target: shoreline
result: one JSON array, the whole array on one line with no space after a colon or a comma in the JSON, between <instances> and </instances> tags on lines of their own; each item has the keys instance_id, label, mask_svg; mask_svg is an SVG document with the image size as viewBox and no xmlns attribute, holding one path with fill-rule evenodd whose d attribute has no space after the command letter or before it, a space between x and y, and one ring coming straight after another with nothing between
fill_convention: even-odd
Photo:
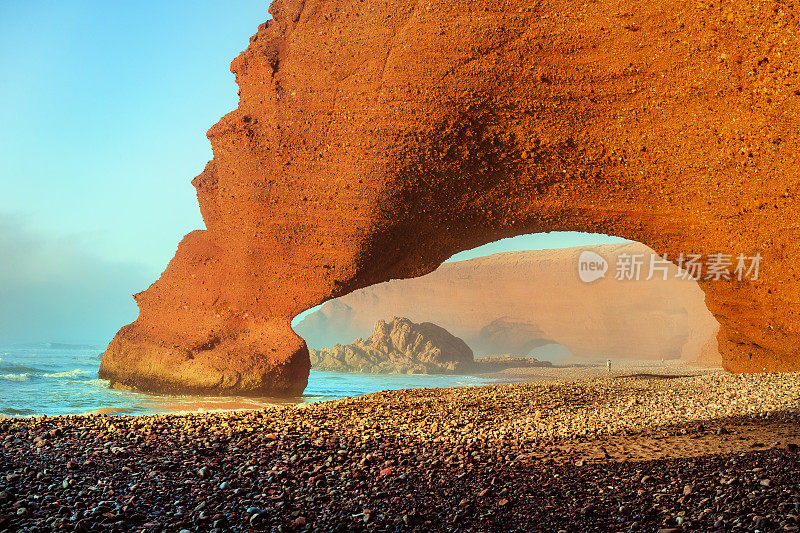
<instances>
[{"instance_id":1,"label":"shoreline","mask_svg":"<svg viewBox=\"0 0 800 533\"><path fill-rule=\"evenodd\" d=\"M586 379L611 377L616 378L630 377L641 374L653 374L667 376L688 377L711 374L726 373L721 367L711 367L689 363L677 359L666 361L634 360L615 360L609 373L604 362L593 360L583 360L574 359L562 362L556 361L550 365L511 367L502 370L470 375L477 377L492 379L504 380L508 383L520 383L550 381L572 381Z\"/></svg>"},{"instance_id":2,"label":"shoreline","mask_svg":"<svg viewBox=\"0 0 800 533\"><path fill-rule=\"evenodd\" d=\"M701 370L678 361L659 362L651 361L621 361L615 365L612 373L606 372L605 363L583 360L570 360L566 364L511 367L459 374L393 374L347 373L312 370L308 387L301 397L291 398L174 395L149 393L109 388L108 383L98 379L86 379L92 372L84 367L80 369L32 376L29 390L14 391L19 388L15 382L0 397L0 418L11 418L102 413L134 416L168 412L180 414L246 409L259 409L274 405L306 403L358 396L383 390L411 389L552 381L569 381L579 379L649 373L687 375L720 372L720 368ZM53 403L49 398L50 386L66 401ZM31 403L26 403L28 393Z\"/></svg>"},{"instance_id":3,"label":"shoreline","mask_svg":"<svg viewBox=\"0 0 800 533\"><path fill-rule=\"evenodd\" d=\"M796 527L796 519L787 519L785 506L800 503L800 489L794 473L800 436L800 374L713 374L693 377L596 378L587 380L441 389L413 389L373 393L360 397L256 410L180 415L115 416L93 415L0 420L0 532L37 528L67 531L173 531L318 530L611 531L653 530L659 528L728 529L758 515L761 525Z\"/></svg>"}]
</instances>

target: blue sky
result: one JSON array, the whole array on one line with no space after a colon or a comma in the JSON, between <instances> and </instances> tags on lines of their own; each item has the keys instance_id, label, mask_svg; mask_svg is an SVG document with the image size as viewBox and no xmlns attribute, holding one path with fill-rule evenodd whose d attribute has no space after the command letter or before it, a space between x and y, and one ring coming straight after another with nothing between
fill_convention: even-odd
<instances>
[{"instance_id":1,"label":"blue sky","mask_svg":"<svg viewBox=\"0 0 800 533\"><path fill-rule=\"evenodd\" d=\"M452 256L445 262L452 262L465 260L503 252L575 247L606 244L627 242L627 240L617 237L600 234L593 234L573 232L552 232L524 235L500 240L469 250L463 251Z\"/></svg>"},{"instance_id":2,"label":"blue sky","mask_svg":"<svg viewBox=\"0 0 800 533\"><path fill-rule=\"evenodd\" d=\"M268 0L178 0L160 1L96 0L20 1L0 0L0 253L0 343L43 341L105 343L123 325L136 318L137 309L130 295L152 284L171 258L183 234L203 226L191 180L212 156L205 130L237 105L237 89L228 64L248 43L249 38L268 17ZM585 238L563 236L529 237L487 247L483 254L506 250L581 245Z\"/></svg>"},{"instance_id":3,"label":"blue sky","mask_svg":"<svg viewBox=\"0 0 800 533\"><path fill-rule=\"evenodd\" d=\"M94 251L108 259L140 262L157 272L171 256L180 237L202 223L189 180L200 172L212 153L204 132L224 114L237 107L237 90L228 64L248 43L248 38L268 16L266 0L186 1L0 1L0 134L0 212L18 217L29 230L67 238L80 234L92 238Z\"/></svg>"},{"instance_id":4,"label":"blue sky","mask_svg":"<svg viewBox=\"0 0 800 533\"><path fill-rule=\"evenodd\" d=\"M203 225L191 180L212 156L205 131L237 104L237 88L228 66L268 16L266 0L70 1L0 0L0 259L0 343L37 341L106 342L118 327L136 318L137 310L130 295L149 286L171 258L182 235Z\"/></svg>"}]
</instances>

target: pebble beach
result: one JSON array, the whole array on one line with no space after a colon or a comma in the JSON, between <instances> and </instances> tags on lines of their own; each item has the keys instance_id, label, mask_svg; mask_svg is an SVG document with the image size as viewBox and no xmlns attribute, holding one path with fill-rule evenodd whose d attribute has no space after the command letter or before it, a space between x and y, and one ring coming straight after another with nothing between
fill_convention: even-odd
<instances>
[{"instance_id":1,"label":"pebble beach","mask_svg":"<svg viewBox=\"0 0 800 533\"><path fill-rule=\"evenodd\" d=\"M643 374L634 376L459 388L388 391L333 401L204 414L133 416L98 415L0 419L0 531L404 531L797 531L800 512L800 376L796 374L729 374L719 372L693 376Z\"/></svg>"}]
</instances>

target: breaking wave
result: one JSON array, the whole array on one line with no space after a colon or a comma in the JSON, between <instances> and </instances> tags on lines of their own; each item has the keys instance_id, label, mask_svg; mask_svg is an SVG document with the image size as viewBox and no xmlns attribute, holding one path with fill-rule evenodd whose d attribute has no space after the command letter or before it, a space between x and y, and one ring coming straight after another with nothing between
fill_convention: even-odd
<instances>
[{"instance_id":1,"label":"breaking wave","mask_svg":"<svg viewBox=\"0 0 800 533\"><path fill-rule=\"evenodd\" d=\"M44 374L42 374L42 377L49 378L60 378L73 377L85 375L88 375L86 371L81 369L74 369L74 370L59 372Z\"/></svg>"},{"instance_id":2,"label":"breaking wave","mask_svg":"<svg viewBox=\"0 0 800 533\"><path fill-rule=\"evenodd\" d=\"M29 381L32 377L31 373L26 372L19 374L0 374L0 378L7 381L18 382L24 382Z\"/></svg>"}]
</instances>

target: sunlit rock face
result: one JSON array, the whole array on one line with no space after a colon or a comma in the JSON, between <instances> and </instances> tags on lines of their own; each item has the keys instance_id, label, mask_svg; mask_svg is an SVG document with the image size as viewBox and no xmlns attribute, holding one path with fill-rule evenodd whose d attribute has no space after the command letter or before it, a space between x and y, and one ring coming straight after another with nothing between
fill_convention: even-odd
<instances>
[{"instance_id":1,"label":"sunlit rock face","mask_svg":"<svg viewBox=\"0 0 800 533\"><path fill-rule=\"evenodd\" d=\"M319 370L367 373L435 374L446 373L462 373L472 369L474 359L472 351L463 340L456 337L440 326L429 322L415 323L404 317L395 317L387 321L379 319L375 323L371 335L365 339L359 337L348 343L310 351L312 367Z\"/></svg>"},{"instance_id":2,"label":"sunlit rock face","mask_svg":"<svg viewBox=\"0 0 800 533\"><path fill-rule=\"evenodd\" d=\"M705 306L703 293L693 280L683 279L678 268L670 263L665 273L655 271L649 277L649 266L645 263L638 279L618 279L614 267L622 256L649 258L655 253L640 243L506 253L441 265L435 272L418 278L390 281L359 290L326 303L294 327L312 349L347 343L357 337L366 336L379 318L396 314L440 325L466 342L477 356L504 354L523 357L536 348L555 343L567 348L571 355L582 358L677 359L715 363L716 335L719 325ZM588 249L596 253L611 266L603 277L591 282L582 281L578 271L580 254Z\"/></svg>"},{"instance_id":3,"label":"sunlit rock face","mask_svg":"<svg viewBox=\"0 0 800 533\"><path fill-rule=\"evenodd\" d=\"M503 237L554 230L600 232L642 242L660 253L760 253L763 258L759 280L702 281L709 308L721 324L720 349L726 367L733 370L800 369L800 293L796 271L798 210L795 196L800 178L797 17L779 4L745 2L639 1L417 0L278 0L269 8L274 18L261 26L231 66L240 89L240 105L208 131L215 157L194 181L206 228L187 235L160 279L136 297L141 316L120 330L105 352L100 374L113 382L153 390L292 395L304 389L309 367L307 346L290 328L291 317L324 301L379 282L429 273L450 255Z\"/></svg>"}]
</instances>

